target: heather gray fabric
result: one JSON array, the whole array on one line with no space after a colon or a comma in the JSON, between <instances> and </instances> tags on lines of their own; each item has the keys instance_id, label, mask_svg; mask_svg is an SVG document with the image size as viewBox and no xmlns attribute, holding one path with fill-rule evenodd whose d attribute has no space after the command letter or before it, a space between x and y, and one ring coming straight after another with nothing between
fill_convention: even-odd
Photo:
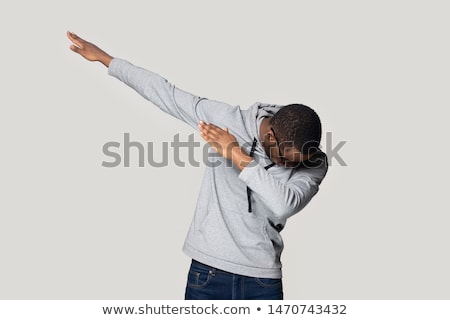
<instances>
[{"instance_id":1,"label":"heather gray fabric","mask_svg":"<svg viewBox=\"0 0 450 320\"><path fill-rule=\"evenodd\" d=\"M217 156L209 160L216 165L207 165L195 212L183 249L188 256L205 264L230 272L255 277L282 278L280 256L283 249L283 242L279 231L286 223L287 218L300 211L318 191L319 186L327 171L326 155L322 152L318 157L320 164L314 168L305 168L289 169L276 165L266 170L265 166L271 163L259 142L259 127L264 117L270 117L279 110L281 106L256 103L244 111L238 106L233 106L193 95L177 88L155 73L133 65L125 60L114 58L109 65L108 73L125 83L165 112L183 121L196 130L199 120L212 123L220 127L227 127L236 138L239 144L249 153L255 137L257 142L253 161L240 172L231 161ZM252 191L251 196L252 212L248 212L247 185Z\"/></svg>"}]
</instances>

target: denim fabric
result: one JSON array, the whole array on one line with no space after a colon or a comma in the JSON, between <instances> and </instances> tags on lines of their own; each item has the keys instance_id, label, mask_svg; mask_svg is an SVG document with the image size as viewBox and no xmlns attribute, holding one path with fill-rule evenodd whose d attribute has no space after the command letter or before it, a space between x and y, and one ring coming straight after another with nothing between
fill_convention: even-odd
<instances>
[{"instance_id":1,"label":"denim fabric","mask_svg":"<svg viewBox=\"0 0 450 320\"><path fill-rule=\"evenodd\" d=\"M239 275L231 273L214 268L193 260L188 275L185 296L186 300L283 300L282 279L257 278Z\"/></svg>"}]
</instances>

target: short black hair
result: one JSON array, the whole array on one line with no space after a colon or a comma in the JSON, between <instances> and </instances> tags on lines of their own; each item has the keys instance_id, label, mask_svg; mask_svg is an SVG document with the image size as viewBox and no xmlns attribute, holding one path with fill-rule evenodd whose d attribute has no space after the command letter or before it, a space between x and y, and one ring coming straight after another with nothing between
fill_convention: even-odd
<instances>
[{"instance_id":1,"label":"short black hair","mask_svg":"<svg viewBox=\"0 0 450 320\"><path fill-rule=\"evenodd\" d=\"M271 118L270 123L275 132L279 143L291 143L299 151L304 154L310 154L319 150L319 148L322 132L322 128L320 119L316 112L311 108L302 104L291 104L283 107Z\"/></svg>"}]
</instances>

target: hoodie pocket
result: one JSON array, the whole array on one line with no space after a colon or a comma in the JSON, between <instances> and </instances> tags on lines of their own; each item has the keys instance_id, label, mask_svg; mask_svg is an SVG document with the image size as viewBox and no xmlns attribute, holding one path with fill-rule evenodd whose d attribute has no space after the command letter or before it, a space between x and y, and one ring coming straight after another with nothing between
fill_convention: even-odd
<instances>
[{"instance_id":1,"label":"hoodie pocket","mask_svg":"<svg viewBox=\"0 0 450 320\"><path fill-rule=\"evenodd\" d=\"M276 255L278 260L280 259L281 255L282 252L284 248L284 244L281 235L274 227L273 228L267 220L264 225L264 233L267 240L271 242L274 254Z\"/></svg>"}]
</instances>

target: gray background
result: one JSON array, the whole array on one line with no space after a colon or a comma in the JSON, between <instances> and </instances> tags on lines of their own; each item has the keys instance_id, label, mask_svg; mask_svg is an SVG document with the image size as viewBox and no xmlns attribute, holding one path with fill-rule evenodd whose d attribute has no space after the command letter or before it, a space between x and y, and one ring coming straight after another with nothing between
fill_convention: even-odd
<instances>
[{"instance_id":1,"label":"gray background","mask_svg":"<svg viewBox=\"0 0 450 320\"><path fill-rule=\"evenodd\" d=\"M443 1L136 1L3 1L0 7L1 61L0 128L1 132L0 271L0 299L182 299L189 259L180 252L194 209L204 167L176 167L172 160L167 168L137 167L102 168L102 145L109 141L123 142L123 134L128 131L134 141L154 142L156 148L179 132L182 141L193 131L186 125L166 115L108 74L100 63L89 63L69 50L65 32L70 29L115 55L157 72L189 92L246 108L256 101L281 104L300 102L315 108L322 117L324 132L332 132L332 148L340 141L348 141L339 153L349 166L342 166L334 160L318 194L302 213L292 218L283 233L286 246L283 256L286 299L450 299L449 221L447 193L449 149L444 139L448 138L449 78L448 5Z\"/></svg>"}]
</instances>

